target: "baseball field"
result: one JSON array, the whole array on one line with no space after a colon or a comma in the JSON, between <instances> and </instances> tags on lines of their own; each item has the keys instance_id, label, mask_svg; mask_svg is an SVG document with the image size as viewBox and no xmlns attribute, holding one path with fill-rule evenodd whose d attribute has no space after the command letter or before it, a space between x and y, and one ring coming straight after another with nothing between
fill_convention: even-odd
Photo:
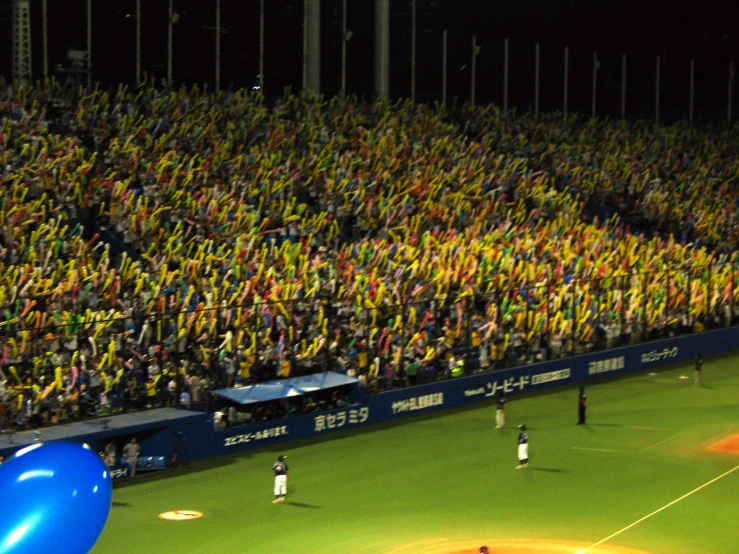
<instances>
[{"instance_id":1,"label":"baseball field","mask_svg":"<svg viewBox=\"0 0 739 554\"><path fill-rule=\"evenodd\" d=\"M684 365L588 386L588 424L576 426L578 389L555 389L545 394L508 398L505 429L495 429L495 405L491 402L465 409L447 410L351 432L194 463L189 467L115 486L111 516L94 553L221 554L271 553L344 554L473 554L485 543L492 553L689 554L739 554L739 357L705 360L703 387L693 387L692 366ZM273 504L271 465L278 454L287 454L290 471L286 504ZM516 471L517 424L529 426L529 468ZM159 514L174 511L203 513L199 519L176 521L160 519Z\"/></svg>"}]
</instances>

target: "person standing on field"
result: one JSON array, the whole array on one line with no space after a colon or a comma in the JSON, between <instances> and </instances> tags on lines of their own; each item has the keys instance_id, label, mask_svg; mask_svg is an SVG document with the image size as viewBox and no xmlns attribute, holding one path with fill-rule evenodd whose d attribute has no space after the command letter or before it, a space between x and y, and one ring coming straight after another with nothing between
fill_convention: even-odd
<instances>
[{"instance_id":1,"label":"person standing on field","mask_svg":"<svg viewBox=\"0 0 739 554\"><path fill-rule=\"evenodd\" d=\"M587 401L587 397L584 391L584 387L580 387L579 397L578 404L578 425L586 424L586 415Z\"/></svg>"},{"instance_id":2,"label":"person standing on field","mask_svg":"<svg viewBox=\"0 0 739 554\"><path fill-rule=\"evenodd\" d=\"M496 420L496 429L500 429L504 427L505 423L505 398L502 392L500 392L497 399Z\"/></svg>"},{"instance_id":3,"label":"person standing on field","mask_svg":"<svg viewBox=\"0 0 739 554\"><path fill-rule=\"evenodd\" d=\"M702 369L703 361L702 356L700 352L698 352L695 359L694 382L694 386L702 386Z\"/></svg>"},{"instance_id":4,"label":"person standing on field","mask_svg":"<svg viewBox=\"0 0 739 554\"><path fill-rule=\"evenodd\" d=\"M528 467L528 439L527 428L525 424L519 426L520 432L518 438L518 454L519 464L515 469L523 469Z\"/></svg>"},{"instance_id":5,"label":"person standing on field","mask_svg":"<svg viewBox=\"0 0 739 554\"><path fill-rule=\"evenodd\" d=\"M274 488L275 500L271 503L281 503L285 501L286 493L286 485L288 477L288 471L289 469L285 461L286 457L285 455L280 455L277 460L272 466L272 470L275 476Z\"/></svg>"}]
</instances>

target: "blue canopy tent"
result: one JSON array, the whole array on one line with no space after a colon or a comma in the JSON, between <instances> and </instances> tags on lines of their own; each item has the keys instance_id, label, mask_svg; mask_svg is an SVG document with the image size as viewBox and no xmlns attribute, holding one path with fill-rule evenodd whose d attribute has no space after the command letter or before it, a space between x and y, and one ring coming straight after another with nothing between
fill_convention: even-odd
<instances>
[{"instance_id":1,"label":"blue canopy tent","mask_svg":"<svg viewBox=\"0 0 739 554\"><path fill-rule=\"evenodd\" d=\"M214 394L220 397L242 405L246 405L273 400L298 396L317 391L348 385L356 385L360 380L345 375L333 372L324 372L322 373L280 380L276 380L249 386L224 389L213 391Z\"/></svg>"}]
</instances>

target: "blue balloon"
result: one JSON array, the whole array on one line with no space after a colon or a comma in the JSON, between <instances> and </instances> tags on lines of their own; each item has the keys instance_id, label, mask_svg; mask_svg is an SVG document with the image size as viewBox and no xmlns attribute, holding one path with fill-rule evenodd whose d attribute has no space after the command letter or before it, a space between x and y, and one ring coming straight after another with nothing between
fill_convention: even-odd
<instances>
[{"instance_id":1,"label":"blue balloon","mask_svg":"<svg viewBox=\"0 0 739 554\"><path fill-rule=\"evenodd\" d=\"M0 466L0 488L3 498L3 507L0 511L0 554L35 554L52 551L58 554L87 554L92 548L103 530L110 511L112 499L112 481L108 470L98 455L87 447L79 444L64 442L34 444L21 449L11 458Z\"/></svg>"}]
</instances>

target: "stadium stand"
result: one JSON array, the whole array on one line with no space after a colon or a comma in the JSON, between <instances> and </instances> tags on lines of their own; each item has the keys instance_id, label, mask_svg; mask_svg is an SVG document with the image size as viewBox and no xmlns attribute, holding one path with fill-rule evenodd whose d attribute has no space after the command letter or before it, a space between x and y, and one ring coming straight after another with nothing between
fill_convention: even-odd
<instances>
[{"instance_id":1,"label":"stadium stand","mask_svg":"<svg viewBox=\"0 0 739 554\"><path fill-rule=\"evenodd\" d=\"M454 113L426 106L286 97L269 103L242 91L205 94L196 89L160 90L144 87L83 94L52 81L42 88L0 94L1 207L0 264L0 425L21 428L104 414L179 404L184 389L199 403L210 390L332 370L357 377L369 392L735 324L738 314L736 257L730 253L737 238L737 129L679 126L655 128L644 123L599 122L553 115L538 119L505 117L494 108L461 108Z\"/></svg>"}]
</instances>

